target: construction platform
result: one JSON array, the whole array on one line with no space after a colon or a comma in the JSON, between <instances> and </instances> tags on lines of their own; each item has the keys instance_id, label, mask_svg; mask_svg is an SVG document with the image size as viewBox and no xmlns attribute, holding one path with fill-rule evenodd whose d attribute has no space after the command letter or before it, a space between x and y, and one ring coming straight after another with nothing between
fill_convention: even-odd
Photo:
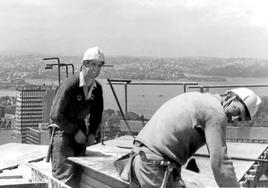
<instances>
[{"instance_id":1,"label":"construction platform","mask_svg":"<svg viewBox=\"0 0 268 188\"><path fill-rule=\"evenodd\" d=\"M68 188L68 186L52 177L51 170L51 164L44 161L47 151L47 146L25 144L12 143L8 144L0 145L0 187L17 187L22 188L26 187L55 188ZM121 180L116 171L113 162L118 158L130 152L133 140L132 136L123 136L116 139L105 141L104 145L98 144L91 146L87 148L86 156L82 157L72 157L68 159L78 164L84 169L82 176L81 183L78 187L84 188L86 187L93 188L98 188L109 187L113 188L128 187L128 183ZM228 154L232 158L236 174L240 183L244 187L268 187L268 164L266 160L268 159L267 150L267 145L260 143L243 143L227 142ZM201 172L197 173L185 169L184 165L182 169L182 178L185 182L187 187L217 187L210 166L210 161L206 147L202 147L193 157Z\"/></svg>"}]
</instances>

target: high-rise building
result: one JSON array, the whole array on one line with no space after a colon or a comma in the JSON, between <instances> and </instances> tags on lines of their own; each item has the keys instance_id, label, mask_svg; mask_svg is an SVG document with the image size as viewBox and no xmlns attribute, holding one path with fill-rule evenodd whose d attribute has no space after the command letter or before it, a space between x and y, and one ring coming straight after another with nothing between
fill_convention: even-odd
<instances>
[{"instance_id":1,"label":"high-rise building","mask_svg":"<svg viewBox=\"0 0 268 188\"><path fill-rule=\"evenodd\" d=\"M25 86L23 87L18 89L18 93L16 99L16 104L15 121L14 130L15 134L20 135L21 135L21 141L22 143L26 143L26 138L27 128L29 127L34 128L38 128L39 123L45 123L49 121L49 113L55 93L55 89L54 89L50 86Z\"/></svg>"}]
</instances>

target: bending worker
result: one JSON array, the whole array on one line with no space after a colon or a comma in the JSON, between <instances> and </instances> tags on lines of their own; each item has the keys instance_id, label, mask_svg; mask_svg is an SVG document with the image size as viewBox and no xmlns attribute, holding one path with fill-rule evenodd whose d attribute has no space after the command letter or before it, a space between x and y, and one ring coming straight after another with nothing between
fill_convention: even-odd
<instances>
[{"instance_id":1,"label":"bending worker","mask_svg":"<svg viewBox=\"0 0 268 188\"><path fill-rule=\"evenodd\" d=\"M144 188L163 187L184 187L184 184L180 177L180 169L195 152L206 143L210 156L211 166L216 182L219 187L240 187L234 169L231 159L227 156L226 135L226 126L228 122L236 120L250 120L258 110L261 100L252 90L245 88L238 88L227 92L222 95L213 95L209 93L190 92L179 95L169 100L158 109L147 124L139 133L134 142L131 161L132 161L131 169L130 187L140 187Z\"/></svg>"},{"instance_id":2,"label":"bending worker","mask_svg":"<svg viewBox=\"0 0 268 188\"><path fill-rule=\"evenodd\" d=\"M52 173L54 177L72 187L79 187L81 171L78 167L67 160L68 157L81 156L85 154L86 147L93 144L101 122L103 109L103 93L101 84L95 79L100 73L101 68L105 62L104 55L98 47L94 47L88 49L84 54L81 67L80 72L64 80L60 85L57 90L50 113L50 117L54 126L51 158L52 158Z\"/></svg>"}]
</instances>

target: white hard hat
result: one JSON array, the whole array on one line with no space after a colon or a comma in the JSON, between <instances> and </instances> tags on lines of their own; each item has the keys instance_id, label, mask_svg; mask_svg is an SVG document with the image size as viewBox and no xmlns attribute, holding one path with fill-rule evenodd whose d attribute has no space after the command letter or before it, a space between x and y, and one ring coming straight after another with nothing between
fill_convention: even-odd
<instances>
[{"instance_id":1,"label":"white hard hat","mask_svg":"<svg viewBox=\"0 0 268 188\"><path fill-rule=\"evenodd\" d=\"M87 60L94 60L99 61L104 63L105 61L104 55L102 51L97 47L92 47L94 48L90 48L84 53L82 61Z\"/></svg>"},{"instance_id":2,"label":"white hard hat","mask_svg":"<svg viewBox=\"0 0 268 188\"><path fill-rule=\"evenodd\" d=\"M232 91L240 98L246 107L248 111L250 118L251 119L256 113L257 112L260 105L261 101L260 97L254 92L251 90L247 88L238 88L231 90Z\"/></svg>"}]
</instances>

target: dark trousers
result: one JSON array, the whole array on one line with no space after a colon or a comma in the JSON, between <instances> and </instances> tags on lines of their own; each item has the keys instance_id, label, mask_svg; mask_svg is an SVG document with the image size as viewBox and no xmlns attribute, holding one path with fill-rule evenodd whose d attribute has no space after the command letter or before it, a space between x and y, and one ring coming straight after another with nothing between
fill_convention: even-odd
<instances>
[{"instance_id":1,"label":"dark trousers","mask_svg":"<svg viewBox=\"0 0 268 188\"><path fill-rule=\"evenodd\" d=\"M74 188L79 188L80 186L80 182L82 170L79 166L80 165L75 164L68 160L68 156L69 157L83 156L85 153L85 149L86 149L85 145L80 144L76 143L76 142L73 136L65 134L63 131L57 130L56 130L54 134L52 148L51 160L52 164L52 175L57 179L70 186Z\"/></svg>"}]
</instances>

